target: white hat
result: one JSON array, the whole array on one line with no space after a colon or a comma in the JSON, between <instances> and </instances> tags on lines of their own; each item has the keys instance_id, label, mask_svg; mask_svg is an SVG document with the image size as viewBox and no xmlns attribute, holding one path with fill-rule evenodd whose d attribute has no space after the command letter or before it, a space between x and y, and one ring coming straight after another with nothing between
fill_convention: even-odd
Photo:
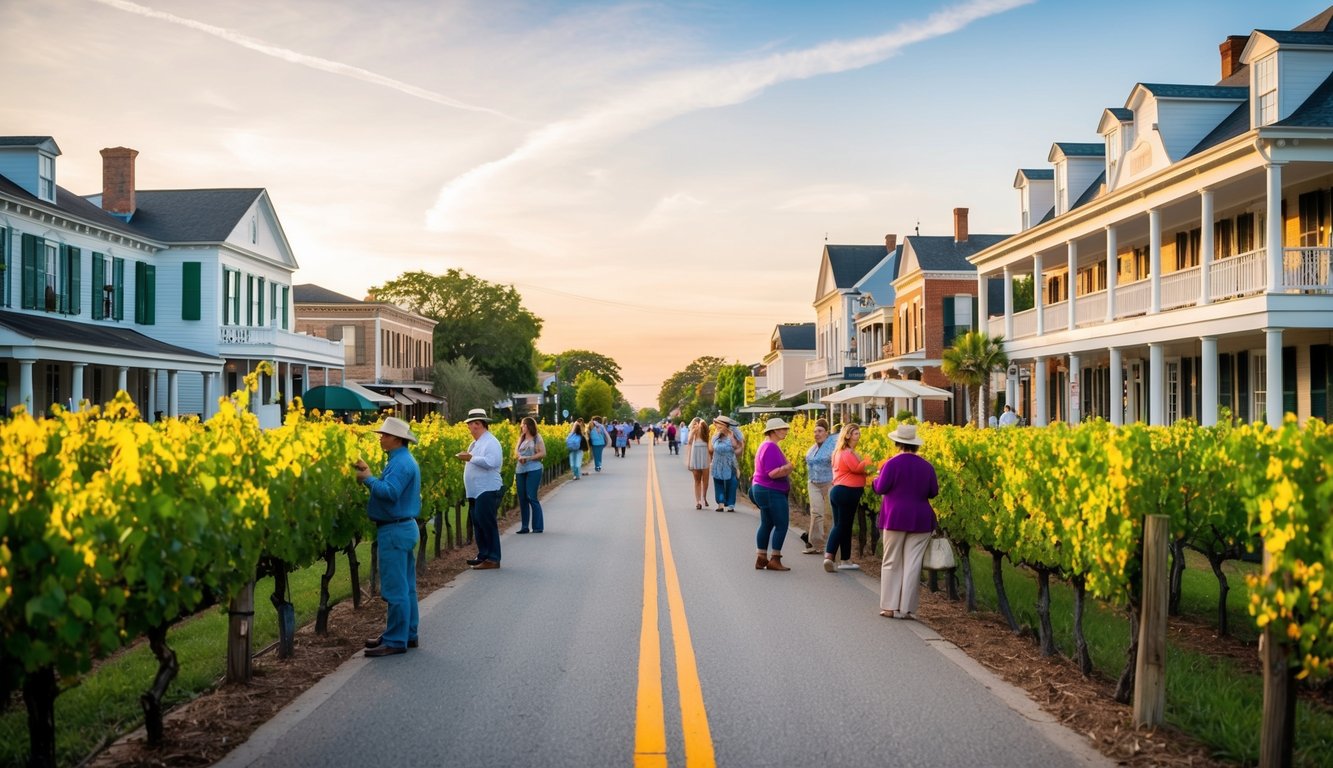
<instances>
[{"instance_id":1,"label":"white hat","mask_svg":"<svg viewBox=\"0 0 1333 768\"><path fill-rule=\"evenodd\" d=\"M375 432L390 435L412 443L417 442L417 438L411 431L407 424L402 420L395 417L388 417L384 422Z\"/></svg>"},{"instance_id":2,"label":"white hat","mask_svg":"<svg viewBox=\"0 0 1333 768\"><path fill-rule=\"evenodd\" d=\"M469 411L463 422L468 423L474 421L481 421L489 424L491 420L483 408L474 408Z\"/></svg>"},{"instance_id":3,"label":"white hat","mask_svg":"<svg viewBox=\"0 0 1333 768\"><path fill-rule=\"evenodd\" d=\"M917 425L902 423L897 426L894 432L890 433L889 438L897 443L906 445L919 446L923 445L923 440L917 436Z\"/></svg>"},{"instance_id":4,"label":"white hat","mask_svg":"<svg viewBox=\"0 0 1333 768\"><path fill-rule=\"evenodd\" d=\"M790 425L780 418L774 418L768 419L764 427L764 433L767 434L770 432L783 429L789 429Z\"/></svg>"}]
</instances>

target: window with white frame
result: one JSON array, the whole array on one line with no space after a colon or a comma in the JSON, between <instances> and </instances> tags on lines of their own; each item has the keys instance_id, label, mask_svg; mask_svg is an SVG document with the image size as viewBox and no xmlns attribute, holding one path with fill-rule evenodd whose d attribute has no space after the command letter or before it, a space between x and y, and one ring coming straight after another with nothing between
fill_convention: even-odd
<instances>
[{"instance_id":1,"label":"window with white frame","mask_svg":"<svg viewBox=\"0 0 1333 768\"><path fill-rule=\"evenodd\" d=\"M1055 181L1056 214L1063 214L1067 208L1066 191L1066 170L1064 162L1056 163L1054 173Z\"/></svg>"},{"instance_id":2,"label":"window with white frame","mask_svg":"<svg viewBox=\"0 0 1333 768\"><path fill-rule=\"evenodd\" d=\"M1120 158L1121 142L1120 132L1116 129L1112 129L1106 136L1106 153L1108 169L1114 169L1117 165Z\"/></svg>"},{"instance_id":3,"label":"window with white frame","mask_svg":"<svg viewBox=\"0 0 1333 768\"><path fill-rule=\"evenodd\" d=\"M53 156L45 154L39 154L39 198L53 203L55 199L55 165Z\"/></svg>"},{"instance_id":4,"label":"window with white frame","mask_svg":"<svg viewBox=\"0 0 1333 768\"><path fill-rule=\"evenodd\" d=\"M1165 365L1166 393L1166 411L1165 418L1167 424L1173 424L1181 418L1180 404L1181 371L1180 360L1168 360Z\"/></svg>"},{"instance_id":5,"label":"window with white frame","mask_svg":"<svg viewBox=\"0 0 1333 768\"><path fill-rule=\"evenodd\" d=\"M1273 124L1277 119L1277 91L1276 54L1272 54L1258 61L1255 66L1255 85L1257 110L1256 121L1259 126Z\"/></svg>"},{"instance_id":6,"label":"window with white frame","mask_svg":"<svg viewBox=\"0 0 1333 768\"><path fill-rule=\"evenodd\" d=\"M1251 376L1252 388L1252 420L1257 423L1262 422L1266 413L1267 383L1267 365L1266 354L1262 352L1255 352L1251 354L1252 366Z\"/></svg>"},{"instance_id":7,"label":"window with white frame","mask_svg":"<svg viewBox=\"0 0 1333 768\"><path fill-rule=\"evenodd\" d=\"M59 307L59 301L62 294L62 286L63 266L59 257L59 249L56 243L47 241L43 244L45 266L44 285L42 289L44 293L44 308L48 311L57 311Z\"/></svg>"}]
</instances>

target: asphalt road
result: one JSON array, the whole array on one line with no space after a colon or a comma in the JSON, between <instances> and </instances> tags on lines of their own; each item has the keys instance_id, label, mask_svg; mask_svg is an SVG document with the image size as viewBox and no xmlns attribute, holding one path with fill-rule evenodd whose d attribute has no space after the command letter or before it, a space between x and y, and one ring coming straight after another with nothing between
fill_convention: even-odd
<instances>
[{"instance_id":1,"label":"asphalt road","mask_svg":"<svg viewBox=\"0 0 1333 768\"><path fill-rule=\"evenodd\" d=\"M1054 723L1018 691L995 678L921 624L878 617L876 582L863 573L824 573L820 558L803 554L795 531L785 547L790 573L754 571L756 512L744 503L735 514L694 510L689 476L680 457L645 442L620 459L607 456L604 472L562 485L543 499L547 527L541 535L504 534L502 569L467 573L422 602L421 648L398 657L353 660L299 699L220 764L227 766L691 766L1034 766L1111 765L1076 735Z\"/></svg>"}]
</instances>

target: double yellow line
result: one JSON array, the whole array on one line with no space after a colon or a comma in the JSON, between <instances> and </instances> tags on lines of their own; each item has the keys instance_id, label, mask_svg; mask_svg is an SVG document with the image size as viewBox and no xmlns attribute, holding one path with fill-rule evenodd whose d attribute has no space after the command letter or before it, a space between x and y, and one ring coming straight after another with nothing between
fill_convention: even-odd
<instances>
[{"instance_id":1,"label":"double yellow line","mask_svg":"<svg viewBox=\"0 0 1333 768\"><path fill-rule=\"evenodd\" d=\"M635 768L667 768L667 760L659 620L659 600L657 558L657 532L660 531L662 558L675 659L686 765L690 768L714 768L715 755L681 591L671 547L654 456L650 451L647 478L645 528L644 593L638 677L634 762Z\"/></svg>"}]
</instances>

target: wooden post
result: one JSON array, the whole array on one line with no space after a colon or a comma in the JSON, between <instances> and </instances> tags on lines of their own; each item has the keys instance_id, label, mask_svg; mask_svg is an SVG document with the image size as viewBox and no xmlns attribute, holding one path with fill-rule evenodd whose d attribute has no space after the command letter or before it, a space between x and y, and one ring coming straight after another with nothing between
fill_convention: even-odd
<instances>
[{"instance_id":1,"label":"wooden post","mask_svg":"<svg viewBox=\"0 0 1333 768\"><path fill-rule=\"evenodd\" d=\"M230 683L248 683L251 678L251 640L254 612L254 590L255 584L252 580L231 600L229 611L229 628L228 632L226 681Z\"/></svg>"},{"instance_id":2,"label":"wooden post","mask_svg":"<svg viewBox=\"0 0 1333 768\"><path fill-rule=\"evenodd\" d=\"M1169 517L1162 515L1145 516L1142 579L1142 603L1133 702L1133 719L1136 726L1156 727L1164 722L1165 698L1165 675L1169 573L1167 561L1169 530Z\"/></svg>"},{"instance_id":3,"label":"wooden post","mask_svg":"<svg viewBox=\"0 0 1333 768\"><path fill-rule=\"evenodd\" d=\"M1271 622L1264 628L1259 647L1263 673L1263 700L1259 764L1261 768L1291 768L1293 761L1295 711L1294 672L1279 628ZM1263 573L1271 573L1270 553L1265 549L1263 553Z\"/></svg>"}]
</instances>

